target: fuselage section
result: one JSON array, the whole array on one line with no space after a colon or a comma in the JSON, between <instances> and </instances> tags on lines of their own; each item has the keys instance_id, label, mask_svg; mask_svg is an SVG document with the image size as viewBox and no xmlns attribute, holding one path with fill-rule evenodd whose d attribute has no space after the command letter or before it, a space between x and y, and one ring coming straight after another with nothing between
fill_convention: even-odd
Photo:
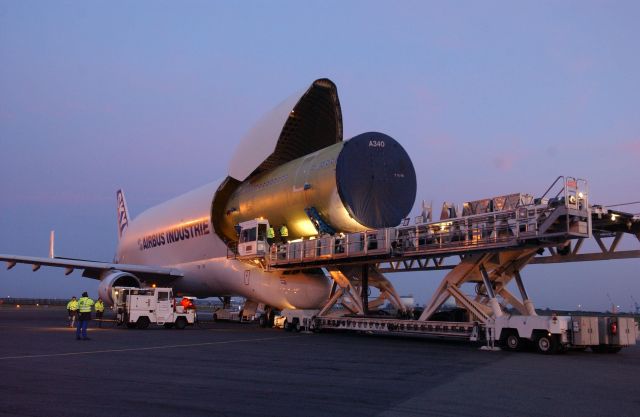
<instances>
[{"instance_id":1,"label":"fuselage section","mask_svg":"<svg viewBox=\"0 0 640 417\"><path fill-rule=\"evenodd\" d=\"M227 257L227 246L214 232L211 220L212 203L220 182L213 182L147 210L130 222L119 243L116 253L116 262L120 263L163 266L177 269L183 272L184 276L175 280L172 284L177 292L200 297L230 295L238 295L279 308L317 308L326 300L330 283L321 271L285 273L274 271L266 271L257 266Z\"/></svg>"}]
</instances>

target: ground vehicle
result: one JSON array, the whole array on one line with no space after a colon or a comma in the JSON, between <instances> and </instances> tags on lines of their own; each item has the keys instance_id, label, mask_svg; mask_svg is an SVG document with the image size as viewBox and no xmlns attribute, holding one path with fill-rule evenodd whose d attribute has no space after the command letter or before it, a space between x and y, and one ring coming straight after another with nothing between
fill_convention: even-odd
<instances>
[{"instance_id":1,"label":"ground vehicle","mask_svg":"<svg viewBox=\"0 0 640 417\"><path fill-rule=\"evenodd\" d=\"M195 309L188 309L176 304L171 288L151 288L115 287L113 291L114 306L116 313L116 321L118 325L124 324L130 328L146 329L150 324L163 325L167 328L175 327L183 330L187 325L194 324L196 319Z\"/></svg>"},{"instance_id":2,"label":"ground vehicle","mask_svg":"<svg viewBox=\"0 0 640 417\"><path fill-rule=\"evenodd\" d=\"M504 315L484 324L476 321L451 321L433 320L425 321L378 316L373 317L318 315L319 310L284 310L275 320L274 326L290 331L313 330L333 330L352 331L381 334L433 337L441 339L456 339L482 343L491 348L495 348L496 344L506 350L521 350L528 346L533 346L541 353L548 354L574 349L582 350L589 348L598 353L616 353L624 347L636 344L637 330L633 317L611 316L570 316Z\"/></svg>"},{"instance_id":3,"label":"ground vehicle","mask_svg":"<svg viewBox=\"0 0 640 417\"><path fill-rule=\"evenodd\" d=\"M222 320L229 321L241 321L241 317L240 315L241 311L236 309L226 309L221 307L216 309L213 313L212 317L214 321Z\"/></svg>"},{"instance_id":4,"label":"ground vehicle","mask_svg":"<svg viewBox=\"0 0 640 417\"><path fill-rule=\"evenodd\" d=\"M636 330L633 317L607 316L554 316L508 316L500 317L495 320L494 329L496 337L502 347L511 350L518 350L528 343L532 343L539 352L547 354L566 350L570 348L583 349L589 347L595 352L617 353L623 347L636 344Z\"/></svg>"}]
</instances>

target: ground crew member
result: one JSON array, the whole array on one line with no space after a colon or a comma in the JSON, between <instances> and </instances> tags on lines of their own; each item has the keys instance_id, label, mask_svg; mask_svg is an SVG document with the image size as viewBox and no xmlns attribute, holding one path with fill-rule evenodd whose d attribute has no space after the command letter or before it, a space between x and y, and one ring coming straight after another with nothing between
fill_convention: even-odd
<instances>
[{"instance_id":1,"label":"ground crew member","mask_svg":"<svg viewBox=\"0 0 640 417\"><path fill-rule=\"evenodd\" d=\"M91 311L94 301L90 298L88 296L87 292L83 292L82 297L78 301L78 309L79 315L78 322L76 330L76 340L90 340L87 335L87 330L88 324L91 318Z\"/></svg>"},{"instance_id":2,"label":"ground crew member","mask_svg":"<svg viewBox=\"0 0 640 417\"><path fill-rule=\"evenodd\" d=\"M101 327L104 310L104 305L100 297L97 301L96 301L94 306L96 314L96 319L98 322L98 327Z\"/></svg>"},{"instance_id":3,"label":"ground crew member","mask_svg":"<svg viewBox=\"0 0 640 417\"><path fill-rule=\"evenodd\" d=\"M283 243L286 242L288 235L288 229L285 224L280 227L280 235L282 239Z\"/></svg>"},{"instance_id":4,"label":"ground crew member","mask_svg":"<svg viewBox=\"0 0 640 417\"><path fill-rule=\"evenodd\" d=\"M70 327L74 327L77 316L78 305L78 301L74 295L71 300L67 303L68 318L69 324Z\"/></svg>"}]
</instances>

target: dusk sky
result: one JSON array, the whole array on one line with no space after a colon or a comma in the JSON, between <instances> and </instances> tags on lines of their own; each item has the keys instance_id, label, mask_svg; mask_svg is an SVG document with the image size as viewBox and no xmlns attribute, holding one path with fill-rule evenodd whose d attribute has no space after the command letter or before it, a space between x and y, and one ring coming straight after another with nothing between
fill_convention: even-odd
<instances>
[{"instance_id":1,"label":"dusk sky","mask_svg":"<svg viewBox=\"0 0 640 417\"><path fill-rule=\"evenodd\" d=\"M541 195L557 175L572 175L589 180L591 201L602 205L640 201L640 2L634 1L468 1L446 2L410 1L247 1L133 2L0 0L0 253L47 256L49 230L56 230L56 255L111 262L117 240L115 189L124 188L132 217L151 206L226 175L228 162L237 144L261 116L296 91L307 88L314 79L328 77L337 84L342 106L345 139L367 131L381 131L400 141L412 158L419 182L414 216L422 200L432 201L438 213L443 200L456 203L515 192ZM522 276L537 307L608 309L609 297L624 310L631 309L631 295L640 301L640 259L527 267ZM61 269L43 268L35 274L24 264L9 271L0 268L0 296L67 297L87 290L96 295L97 281L82 278L77 271L67 278ZM390 275L400 294L412 294L422 304L445 274L438 272ZM622 247L638 249L638 242L628 239ZM624 208L640 214L640 204Z\"/></svg>"}]
</instances>

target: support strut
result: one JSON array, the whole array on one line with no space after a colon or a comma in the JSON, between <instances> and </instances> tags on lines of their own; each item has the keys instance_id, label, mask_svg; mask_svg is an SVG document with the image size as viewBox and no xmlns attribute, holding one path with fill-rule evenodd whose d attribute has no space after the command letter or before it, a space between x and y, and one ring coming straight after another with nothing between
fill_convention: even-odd
<instances>
[{"instance_id":1,"label":"support strut","mask_svg":"<svg viewBox=\"0 0 640 417\"><path fill-rule=\"evenodd\" d=\"M483 264L481 264L478 266L482 276L483 282L489 298L489 304L494 314L494 318L501 317L503 314L502 310L497 299L496 299L494 290L488 274Z\"/></svg>"},{"instance_id":2,"label":"support strut","mask_svg":"<svg viewBox=\"0 0 640 417\"><path fill-rule=\"evenodd\" d=\"M519 290L526 310L529 315L537 316L534 305L532 301L530 300L523 283L519 270L516 269L514 272L514 277Z\"/></svg>"},{"instance_id":3,"label":"support strut","mask_svg":"<svg viewBox=\"0 0 640 417\"><path fill-rule=\"evenodd\" d=\"M368 280L369 268L368 264L362 264L362 272L361 293L362 305L365 316L369 313L368 296L369 298L369 285Z\"/></svg>"}]
</instances>

